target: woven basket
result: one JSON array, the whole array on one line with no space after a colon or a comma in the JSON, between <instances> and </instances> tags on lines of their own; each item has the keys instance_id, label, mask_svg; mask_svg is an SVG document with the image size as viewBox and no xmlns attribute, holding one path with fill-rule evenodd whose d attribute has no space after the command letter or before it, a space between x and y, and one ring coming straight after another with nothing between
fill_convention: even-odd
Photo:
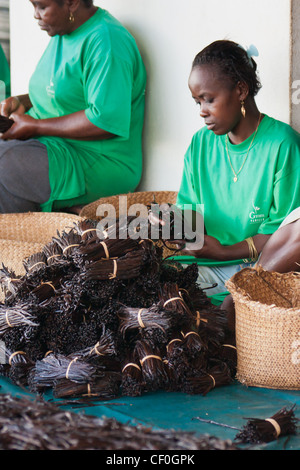
<instances>
[{"instance_id":1,"label":"woven basket","mask_svg":"<svg viewBox=\"0 0 300 470\"><path fill-rule=\"evenodd\" d=\"M10 270L14 271L16 275L22 275L26 272L22 261L31 255L40 251L44 245L51 241L53 237L63 230L67 230L74 226L74 223L82 219L80 217L72 214L58 213L44 213L39 213L0 214L0 267L3 265ZM0 288L0 301L3 301L4 295Z\"/></svg>"},{"instance_id":2,"label":"woven basket","mask_svg":"<svg viewBox=\"0 0 300 470\"><path fill-rule=\"evenodd\" d=\"M81 217L71 214L55 212L51 213L35 212L26 212L28 213L6 214L0 214L0 239L22 241L30 243L41 243L45 244L51 241L52 237L57 235L57 231L70 228L74 226L74 222L81 220Z\"/></svg>"},{"instance_id":3,"label":"woven basket","mask_svg":"<svg viewBox=\"0 0 300 470\"><path fill-rule=\"evenodd\" d=\"M275 389L300 390L300 273L292 273L282 274L265 271L261 268L250 269L246 268L233 276L226 284L232 295L235 304L236 318L237 373L237 379L245 385Z\"/></svg>"}]
</instances>

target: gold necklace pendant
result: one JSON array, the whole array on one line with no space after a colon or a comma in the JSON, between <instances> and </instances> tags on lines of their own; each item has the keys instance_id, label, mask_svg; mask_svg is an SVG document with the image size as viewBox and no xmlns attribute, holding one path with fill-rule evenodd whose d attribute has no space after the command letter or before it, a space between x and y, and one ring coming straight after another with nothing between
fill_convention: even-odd
<instances>
[{"instance_id":1,"label":"gold necklace pendant","mask_svg":"<svg viewBox=\"0 0 300 470\"><path fill-rule=\"evenodd\" d=\"M260 122L261 117L261 113L260 112L257 126L252 140L249 146L247 153L241 166L237 173L236 171L235 173L230 157L228 147L228 135L227 133L225 142L226 146L226 150L229 163L234 176L233 180L235 184L238 180L238 176L239 174L242 170L245 164L251 148L252 146L257 133Z\"/></svg>"}]
</instances>

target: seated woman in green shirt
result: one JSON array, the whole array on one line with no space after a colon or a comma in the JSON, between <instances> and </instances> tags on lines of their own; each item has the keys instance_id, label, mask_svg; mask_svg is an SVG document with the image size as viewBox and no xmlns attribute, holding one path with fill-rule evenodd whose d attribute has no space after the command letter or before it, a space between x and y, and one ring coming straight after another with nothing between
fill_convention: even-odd
<instances>
[{"instance_id":1,"label":"seated woman in green shirt","mask_svg":"<svg viewBox=\"0 0 300 470\"><path fill-rule=\"evenodd\" d=\"M2 135L0 146L0 212L50 211L88 203L104 196L134 191L140 181L142 169L142 136L146 77L144 64L134 38L117 20L106 11L93 5L93 0L30 0L34 8L34 15L39 25L50 37L50 41L35 70L29 84L29 95L8 98L1 103L1 114L12 118L15 122L10 129Z\"/></svg>"},{"instance_id":2,"label":"seated woman in green shirt","mask_svg":"<svg viewBox=\"0 0 300 470\"><path fill-rule=\"evenodd\" d=\"M205 232L203 246L197 247L189 243L182 252L183 256L179 260L187 263L196 261L199 265L199 281L208 284L218 283L217 289L208 291L213 294L226 293L225 283L236 271L255 262L270 237L278 228L286 216L300 204L300 135L288 125L260 112L255 101L255 97L261 86L256 71L256 63L242 47L231 41L216 41L208 46L195 57L189 79L189 87L193 98L200 107L200 115L206 124L193 137L185 156L183 174L176 205L183 209L186 205L203 206Z\"/></svg>"}]
</instances>

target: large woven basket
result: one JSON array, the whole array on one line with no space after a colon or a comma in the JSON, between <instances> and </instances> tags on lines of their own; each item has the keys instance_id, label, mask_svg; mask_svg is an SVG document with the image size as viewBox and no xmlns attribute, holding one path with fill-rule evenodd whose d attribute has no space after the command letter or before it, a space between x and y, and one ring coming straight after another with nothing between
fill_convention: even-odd
<instances>
[{"instance_id":1,"label":"large woven basket","mask_svg":"<svg viewBox=\"0 0 300 470\"><path fill-rule=\"evenodd\" d=\"M282 274L266 271L261 268L250 269L246 268L233 276L226 284L233 297L236 314L237 378L242 383L251 386L279 389L300 390L300 273L290 273Z\"/></svg>"},{"instance_id":2,"label":"large woven basket","mask_svg":"<svg viewBox=\"0 0 300 470\"><path fill-rule=\"evenodd\" d=\"M81 220L81 217L72 214L60 213L32 213L7 214L0 214L0 267L3 265L10 270L14 271L16 275L22 275L26 272L22 261L31 255L40 251L44 245L51 241L53 237L63 230L67 230L73 227L75 222ZM0 288L0 301L3 301L3 293Z\"/></svg>"}]
</instances>

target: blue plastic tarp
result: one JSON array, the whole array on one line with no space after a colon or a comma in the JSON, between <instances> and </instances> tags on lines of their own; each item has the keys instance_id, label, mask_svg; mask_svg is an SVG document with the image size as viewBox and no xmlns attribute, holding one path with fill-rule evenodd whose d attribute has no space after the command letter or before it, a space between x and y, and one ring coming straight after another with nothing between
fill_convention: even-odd
<instances>
[{"instance_id":1,"label":"blue plastic tarp","mask_svg":"<svg viewBox=\"0 0 300 470\"><path fill-rule=\"evenodd\" d=\"M265 419L270 417L284 407L289 409L295 405L294 411L296 418L300 419L300 393L296 391L275 390L255 387L248 387L236 382L231 385L213 389L205 396L162 391L151 393L146 393L139 397L122 397L108 401L93 402L93 406L80 407L69 405L65 407L75 412L83 412L92 416L114 418L120 422L134 425L138 423L156 429L172 429L178 431L193 432L199 435L208 434L219 438L233 441L238 432L246 423L248 418L258 418ZM297 431L296 435L281 437L277 440L267 444L245 447L250 450L300 450L300 435ZM0 378L1 392L22 396L25 392L5 378ZM43 396L47 400L52 400L61 406L61 400L55 400L49 391ZM220 424L212 424L201 421L197 418L213 421Z\"/></svg>"}]
</instances>

